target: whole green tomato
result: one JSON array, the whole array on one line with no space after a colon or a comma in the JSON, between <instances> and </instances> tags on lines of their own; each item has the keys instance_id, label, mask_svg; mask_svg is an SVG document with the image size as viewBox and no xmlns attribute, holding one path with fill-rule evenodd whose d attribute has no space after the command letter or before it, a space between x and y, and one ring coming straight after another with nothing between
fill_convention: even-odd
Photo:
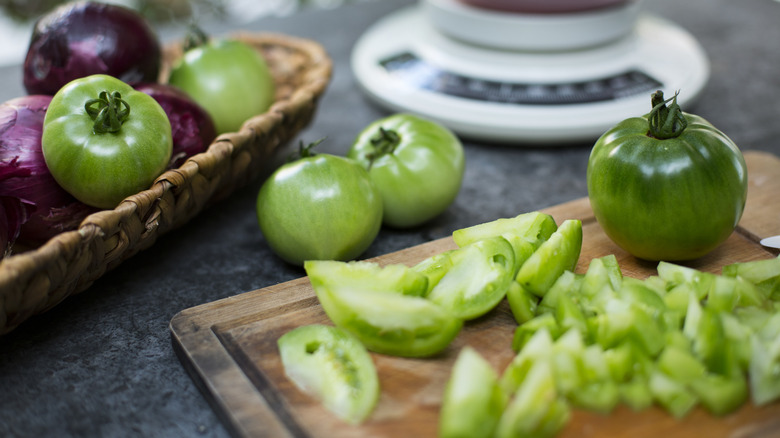
<instances>
[{"instance_id":1,"label":"whole green tomato","mask_svg":"<svg viewBox=\"0 0 780 438\"><path fill-rule=\"evenodd\" d=\"M699 116L682 112L674 97L666 101L659 90L652 97L652 111L645 116L626 119L605 133L595 144L590 155L587 172L587 182L591 206L600 225L615 243L638 258L654 261L679 261L696 259L708 253L729 237L742 216L747 196L747 168L740 150L727 136Z\"/></svg>"},{"instance_id":2,"label":"whole green tomato","mask_svg":"<svg viewBox=\"0 0 780 438\"><path fill-rule=\"evenodd\" d=\"M275 89L275 85L266 61L258 51L241 41L225 39L215 39L207 42L205 36L201 36L195 46L187 50L182 57L173 67L168 82L184 91L207 111L214 121L217 133L237 132L246 120L267 110L273 102Z\"/></svg>"},{"instance_id":3,"label":"whole green tomato","mask_svg":"<svg viewBox=\"0 0 780 438\"><path fill-rule=\"evenodd\" d=\"M390 227L403 228L417 226L442 213L455 199L461 187L465 166L464 150L460 141L450 130L432 121L408 114L396 114L372 123L359 134L347 155L363 164L369 171L372 179L381 193L384 205L384 223Z\"/></svg>"},{"instance_id":4,"label":"whole green tomato","mask_svg":"<svg viewBox=\"0 0 780 438\"><path fill-rule=\"evenodd\" d=\"M41 143L45 162L55 180L67 191L83 203L100 208L114 208L126 197L148 188L167 167L172 154L172 139L171 126L165 111L152 97L111 76L98 74L74 80L63 87L54 96L45 115Z\"/></svg>"},{"instance_id":5,"label":"whole green tomato","mask_svg":"<svg viewBox=\"0 0 780 438\"><path fill-rule=\"evenodd\" d=\"M263 185L259 193L256 204L259 226L269 245L276 254L289 263L302 266L305 260L351 260L363 253L375 239L381 226L382 214L382 201L378 191L371 181L367 171L355 161L346 158L328 154L312 154L310 147L302 149L301 157L278 168Z\"/></svg>"}]
</instances>

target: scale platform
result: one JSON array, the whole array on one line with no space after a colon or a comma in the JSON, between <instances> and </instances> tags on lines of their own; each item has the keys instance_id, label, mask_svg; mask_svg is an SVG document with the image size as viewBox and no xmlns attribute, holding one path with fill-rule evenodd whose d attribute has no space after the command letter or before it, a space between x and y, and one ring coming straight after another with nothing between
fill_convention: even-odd
<instances>
[{"instance_id":1,"label":"scale platform","mask_svg":"<svg viewBox=\"0 0 780 438\"><path fill-rule=\"evenodd\" d=\"M639 1L628 1L624 7L599 12L570 15L540 15L490 12L462 5L456 0L423 0L417 4L399 10L382 18L364 33L353 48L351 66L359 85L371 99L392 112L411 112L442 123L464 138L520 145L551 145L593 141L620 120L650 112L650 93L660 89L669 97L679 90L678 102L684 110L696 101L709 78L709 60L699 44L690 34L670 21L639 11ZM587 29L604 29L608 23L629 23L622 31L598 34ZM559 36L553 42L543 34L545 30ZM523 22L540 28L517 27Z\"/></svg>"}]
</instances>

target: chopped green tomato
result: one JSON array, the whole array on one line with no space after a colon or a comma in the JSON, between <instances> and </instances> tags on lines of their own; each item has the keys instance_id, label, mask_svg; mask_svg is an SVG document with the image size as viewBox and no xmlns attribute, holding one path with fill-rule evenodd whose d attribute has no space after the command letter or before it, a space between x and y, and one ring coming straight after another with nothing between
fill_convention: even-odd
<instances>
[{"instance_id":1,"label":"chopped green tomato","mask_svg":"<svg viewBox=\"0 0 780 438\"><path fill-rule=\"evenodd\" d=\"M774 279L780 278L780 256L776 257L777 258L732 264L723 267L722 271L722 275L730 277L742 277L755 284L759 284Z\"/></svg>"},{"instance_id":2,"label":"chopped green tomato","mask_svg":"<svg viewBox=\"0 0 780 438\"><path fill-rule=\"evenodd\" d=\"M730 377L712 374L707 374L688 383L693 392L698 396L701 403L712 415L722 416L733 412L743 405L748 398L748 386L746 380L742 375L734 377Z\"/></svg>"},{"instance_id":3,"label":"chopped green tomato","mask_svg":"<svg viewBox=\"0 0 780 438\"><path fill-rule=\"evenodd\" d=\"M753 401L756 405L761 406L769 403L780 398L780 333L770 340L762 340L760 336L753 336L751 342L751 347L752 353L749 368L749 381Z\"/></svg>"},{"instance_id":4,"label":"chopped green tomato","mask_svg":"<svg viewBox=\"0 0 780 438\"><path fill-rule=\"evenodd\" d=\"M690 381L704 377L707 371L705 365L690 352L679 348L671 348L667 347L660 355L657 361L659 370L678 382L685 384Z\"/></svg>"},{"instance_id":5,"label":"chopped green tomato","mask_svg":"<svg viewBox=\"0 0 780 438\"><path fill-rule=\"evenodd\" d=\"M581 251L582 243L582 229L581 220L565 220L561 225L526 261L520 269L516 278L518 282L531 292L538 296L544 296L560 275L566 271L574 271Z\"/></svg>"},{"instance_id":6,"label":"chopped green tomato","mask_svg":"<svg viewBox=\"0 0 780 438\"><path fill-rule=\"evenodd\" d=\"M555 436L567 423L571 415L569 406L565 399L557 392L553 374L547 361L539 360L534 363L502 414L495 434L497 438L524 437L542 438Z\"/></svg>"},{"instance_id":7,"label":"chopped green tomato","mask_svg":"<svg viewBox=\"0 0 780 438\"><path fill-rule=\"evenodd\" d=\"M560 295L555 311L555 316L559 325L564 332L570 329L575 329L581 332L587 332L587 324L585 316L577 303L572 299L570 295Z\"/></svg>"},{"instance_id":8,"label":"chopped green tomato","mask_svg":"<svg viewBox=\"0 0 780 438\"><path fill-rule=\"evenodd\" d=\"M481 239L497 236L503 236L507 234L523 237L537 248L553 234L557 229L557 225L554 220L550 215L539 212L531 212L518 215L513 218L503 218L462 229L455 230L452 235L453 239L458 246L462 247Z\"/></svg>"},{"instance_id":9,"label":"chopped green tomato","mask_svg":"<svg viewBox=\"0 0 780 438\"><path fill-rule=\"evenodd\" d=\"M366 261L351 261L347 262L328 260L318 260L305 262L305 269L311 280L319 284L368 292L387 292L405 295L422 296L427 287L428 278L404 265L398 264L387 265L383 267L375 263Z\"/></svg>"},{"instance_id":10,"label":"chopped green tomato","mask_svg":"<svg viewBox=\"0 0 780 438\"><path fill-rule=\"evenodd\" d=\"M650 392L652 393L655 400L675 418L683 418L698 402L697 396L682 383L678 382L661 372L655 372L650 376L649 383Z\"/></svg>"},{"instance_id":11,"label":"chopped green tomato","mask_svg":"<svg viewBox=\"0 0 780 438\"><path fill-rule=\"evenodd\" d=\"M378 377L372 358L365 348L356 338L336 327L321 325L300 326L278 338L278 346L282 363L286 374L298 388L321 401L326 408L348 423L357 424L363 422L372 412L379 398L380 390Z\"/></svg>"},{"instance_id":12,"label":"chopped green tomato","mask_svg":"<svg viewBox=\"0 0 780 438\"><path fill-rule=\"evenodd\" d=\"M413 270L426 276L428 280L427 288L423 296L427 296L430 292L453 265L452 255L454 254L456 250L451 250L436 254L425 259L412 267Z\"/></svg>"},{"instance_id":13,"label":"chopped green tomato","mask_svg":"<svg viewBox=\"0 0 780 438\"><path fill-rule=\"evenodd\" d=\"M691 287L699 300L704 299L712 288L716 275L706 272L672 263L662 261L658 263L657 270L660 278L672 285L676 285L685 284Z\"/></svg>"},{"instance_id":14,"label":"chopped green tomato","mask_svg":"<svg viewBox=\"0 0 780 438\"><path fill-rule=\"evenodd\" d=\"M620 400L635 411L640 411L649 408L653 403L653 396L649 387L648 380L644 378L635 378L619 385L618 389L620 396Z\"/></svg>"},{"instance_id":15,"label":"chopped green tomato","mask_svg":"<svg viewBox=\"0 0 780 438\"><path fill-rule=\"evenodd\" d=\"M472 348L467 346L462 349L457 358L454 365L444 393L440 416L439 429L439 438L469 438L481 436L490 437L495 429L507 402L507 397L498 384L498 375L489 363Z\"/></svg>"},{"instance_id":16,"label":"chopped green tomato","mask_svg":"<svg viewBox=\"0 0 780 438\"><path fill-rule=\"evenodd\" d=\"M518 283L516 281L512 281L507 291L507 300L510 306L510 309L517 323L522 324L534 318L538 304L539 298L529 292Z\"/></svg>"},{"instance_id":17,"label":"chopped green tomato","mask_svg":"<svg viewBox=\"0 0 780 438\"><path fill-rule=\"evenodd\" d=\"M504 297L513 279L514 271L514 253L512 247L505 238L499 236L480 240L459 249L452 256L454 263L427 296L429 300L441 306L458 318L469 320L483 315L496 306Z\"/></svg>"},{"instance_id":18,"label":"chopped green tomato","mask_svg":"<svg viewBox=\"0 0 780 438\"><path fill-rule=\"evenodd\" d=\"M515 393L527 376L533 364L537 361L548 361L551 356L554 352L553 348L554 344L553 338L550 333L546 328L541 328L531 335L520 352L517 354L506 368L500 378L500 384L506 393L511 394Z\"/></svg>"},{"instance_id":19,"label":"chopped green tomato","mask_svg":"<svg viewBox=\"0 0 780 438\"><path fill-rule=\"evenodd\" d=\"M600 258L596 258L592 259L582 281L580 293L596 306L614 295L614 292L621 288L622 280L622 274L614 254Z\"/></svg>"},{"instance_id":20,"label":"chopped green tomato","mask_svg":"<svg viewBox=\"0 0 780 438\"><path fill-rule=\"evenodd\" d=\"M529 341L539 330L544 329L553 337L558 337L562 331L554 315L550 313L543 313L520 325L516 330L514 334L512 346L513 350L519 353Z\"/></svg>"},{"instance_id":21,"label":"chopped green tomato","mask_svg":"<svg viewBox=\"0 0 780 438\"><path fill-rule=\"evenodd\" d=\"M569 396L572 403L578 407L603 414L607 414L613 411L620 401L620 391L617 383L609 380L600 381L587 383Z\"/></svg>"},{"instance_id":22,"label":"chopped green tomato","mask_svg":"<svg viewBox=\"0 0 780 438\"><path fill-rule=\"evenodd\" d=\"M358 338L369 350L391 355L410 357L430 356L444 350L459 332L464 322L455 317L439 305L419 296L402 294L401 289L392 287L391 281L383 288L376 287L371 279L366 279L367 286L362 289L357 281L342 285L336 279L336 274L346 274L348 262L307 261L304 265L314 290L326 314L335 325L348 331Z\"/></svg>"},{"instance_id":23,"label":"chopped green tomato","mask_svg":"<svg viewBox=\"0 0 780 438\"><path fill-rule=\"evenodd\" d=\"M542 298L539 304L540 311L547 312L554 312L558 305L559 298L563 296L578 296L584 276L580 274L576 274L571 271L564 271L553 284L548 291Z\"/></svg>"}]
</instances>

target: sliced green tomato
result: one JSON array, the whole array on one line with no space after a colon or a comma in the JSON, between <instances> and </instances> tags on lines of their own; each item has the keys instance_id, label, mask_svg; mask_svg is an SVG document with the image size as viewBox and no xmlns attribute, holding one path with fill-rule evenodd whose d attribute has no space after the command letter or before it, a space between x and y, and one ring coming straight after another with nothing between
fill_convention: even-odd
<instances>
[{"instance_id":1,"label":"sliced green tomato","mask_svg":"<svg viewBox=\"0 0 780 438\"><path fill-rule=\"evenodd\" d=\"M328 286L370 292L387 292L415 296L423 296L427 290L428 278L424 275L404 265L396 264L381 266L376 263L365 261L351 261L347 262L328 260L314 260L305 262L305 269L311 281L323 286Z\"/></svg>"},{"instance_id":2,"label":"sliced green tomato","mask_svg":"<svg viewBox=\"0 0 780 438\"><path fill-rule=\"evenodd\" d=\"M363 345L354 337L337 327L322 325L309 325L299 327L286 333L278 339L278 346L283 366L286 374L298 388L321 401L324 406L346 422L356 424L363 422L372 412L378 400L380 392L379 380L372 358Z\"/></svg>"},{"instance_id":3,"label":"sliced green tomato","mask_svg":"<svg viewBox=\"0 0 780 438\"><path fill-rule=\"evenodd\" d=\"M566 220L561 225L530 257L519 270L516 278L518 282L531 292L538 296L544 296L560 275L566 271L574 271L581 251L582 243L582 226L580 220Z\"/></svg>"},{"instance_id":4,"label":"sliced green tomato","mask_svg":"<svg viewBox=\"0 0 780 438\"><path fill-rule=\"evenodd\" d=\"M321 261L307 261L304 265L314 290L326 314L336 326L343 328L359 339L369 350L390 355L409 357L421 357L433 355L445 349L459 332L464 322L430 300L414 295L404 295L397 289L390 287L378 289L374 287L359 288L354 283L343 287L330 275L334 272L339 272L347 262L336 262L332 264Z\"/></svg>"},{"instance_id":5,"label":"sliced green tomato","mask_svg":"<svg viewBox=\"0 0 780 438\"><path fill-rule=\"evenodd\" d=\"M450 250L442 253L436 254L425 259L412 267L413 270L427 277L428 281L426 290L423 296L427 296L430 292L453 265L453 260L452 256L457 250Z\"/></svg>"},{"instance_id":6,"label":"sliced green tomato","mask_svg":"<svg viewBox=\"0 0 780 438\"><path fill-rule=\"evenodd\" d=\"M489 363L473 348L466 346L459 354L454 365L444 393L439 422L439 438L470 438L482 436L488 437L492 436L500 417L507 403L507 397L498 384L498 375Z\"/></svg>"},{"instance_id":7,"label":"sliced green tomato","mask_svg":"<svg viewBox=\"0 0 780 438\"><path fill-rule=\"evenodd\" d=\"M538 360L533 363L529 371L501 416L496 432L495 437L499 438L522 437L533 437L538 438L553 437L565 427L571 415L570 407L566 401L557 391L552 370L547 360Z\"/></svg>"},{"instance_id":8,"label":"sliced green tomato","mask_svg":"<svg viewBox=\"0 0 780 438\"><path fill-rule=\"evenodd\" d=\"M648 383L650 391L657 402L675 418L683 418L695 407L698 402L698 397L682 383L677 381L661 372L656 372L651 375Z\"/></svg>"},{"instance_id":9,"label":"sliced green tomato","mask_svg":"<svg viewBox=\"0 0 780 438\"><path fill-rule=\"evenodd\" d=\"M513 218L503 218L462 229L455 230L452 235L453 239L458 246L462 247L481 239L498 236L513 235L523 237L537 248L543 242L547 240L557 229L557 225L554 220L550 215L539 212L531 212L518 215Z\"/></svg>"},{"instance_id":10,"label":"sliced green tomato","mask_svg":"<svg viewBox=\"0 0 780 438\"><path fill-rule=\"evenodd\" d=\"M507 291L507 300L510 306L510 309L517 323L522 324L534 318L536 314L536 310L538 305L539 298L529 292L518 283L516 281L512 281Z\"/></svg>"},{"instance_id":11,"label":"sliced green tomato","mask_svg":"<svg viewBox=\"0 0 780 438\"><path fill-rule=\"evenodd\" d=\"M469 320L483 315L496 306L504 297L513 279L514 269L514 253L512 247L505 238L499 236L479 240L457 250L452 254L453 264L426 297L461 319Z\"/></svg>"},{"instance_id":12,"label":"sliced green tomato","mask_svg":"<svg viewBox=\"0 0 780 438\"><path fill-rule=\"evenodd\" d=\"M533 333L528 339L523 347L506 368L500 378L500 384L506 393L511 394L515 393L527 376L533 364L538 361L543 361L547 362L554 352L554 343L553 338L547 328L543 327Z\"/></svg>"},{"instance_id":13,"label":"sliced green tomato","mask_svg":"<svg viewBox=\"0 0 780 438\"><path fill-rule=\"evenodd\" d=\"M513 338L512 347L515 352L520 352L525 346L539 331L543 329L551 336L556 338L561 334L562 330L553 314L549 313L543 313L521 324L515 331Z\"/></svg>"}]
</instances>

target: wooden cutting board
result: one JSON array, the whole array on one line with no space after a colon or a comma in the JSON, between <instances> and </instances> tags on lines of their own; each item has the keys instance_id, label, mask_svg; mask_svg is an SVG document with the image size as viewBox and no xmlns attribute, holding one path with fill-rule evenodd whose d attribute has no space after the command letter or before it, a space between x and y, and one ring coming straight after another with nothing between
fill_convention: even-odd
<instances>
[{"instance_id":1,"label":"wooden cutting board","mask_svg":"<svg viewBox=\"0 0 780 438\"><path fill-rule=\"evenodd\" d=\"M279 336L297 326L315 323L330 323L319 305L307 277L183 310L170 322L173 344L183 364L232 433L239 437L436 437L439 410L444 386L458 352L466 344L476 348L500 373L514 356L511 342L516 324L505 301L487 315L467 324L447 350L435 357L423 359L407 359L373 354L382 389L379 403L368 421L359 426L348 426L331 415L314 400L296 389L284 375L276 345ZM780 436L780 401L760 408L747 404L741 410L724 418L715 418L698 407L683 420L676 420L657 407L636 413L622 406L608 416L577 410L560 437L731 437L736 438ZM767 153L748 151L749 186L747 206L739 227L726 242L713 253L689 265L698 269L719 273L723 264L769 258L777 255L757 243L761 238L780 233L780 158ZM592 258L615 254L625 275L640 278L655 274L655 264L638 261L613 244L605 235L594 218L587 197L546 209L559 223L566 219L580 219L583 224L583 248L577 271L583 273ZM375 258L380 264L399 263L414 264L429 256L456 247L450 238L445 238Z\"/></svg>"}]
</instances>

